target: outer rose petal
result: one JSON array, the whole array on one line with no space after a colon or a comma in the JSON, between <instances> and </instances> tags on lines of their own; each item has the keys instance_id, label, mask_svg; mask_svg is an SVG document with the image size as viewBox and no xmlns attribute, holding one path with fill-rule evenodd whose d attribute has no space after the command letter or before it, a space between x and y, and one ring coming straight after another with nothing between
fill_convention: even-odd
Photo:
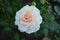
<instances>
[{"instance_id":1,"label":"outer rose petal","mask_svg":"<svg viewBox=\"0 0 60 40\"><path fill-rule=\"evenodd\" d=\"M41 17L39 9L36 8L35 6L29 6L29 5L27 5L20 9L19 11L16 12L16 16L15 16L15 25L18 25L18 28L21 32L26 32L26 33L30 34L37 31L40 29L40 25L42 23L42 17ZM32 18L32 22L31 23L25 23L23 21L21 21L21 18L25 18L23 17L24 16L25 12L30 11L31 13L33 18ZM29 14L29 13L28 14ZM29 15L28 16L29 16Z\"/></svg>"}]
</instances>

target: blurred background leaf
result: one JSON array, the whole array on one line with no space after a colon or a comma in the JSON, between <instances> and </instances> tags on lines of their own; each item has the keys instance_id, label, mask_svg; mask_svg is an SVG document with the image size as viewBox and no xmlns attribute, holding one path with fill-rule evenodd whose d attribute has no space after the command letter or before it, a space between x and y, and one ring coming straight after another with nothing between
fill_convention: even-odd
<instances>
[{"instance_id":1,"label":"blurred background leaf","mask_svg":"<svg viewBox=\"0 0 60 40\"><path fill-rule=\"evenodd\" d=\"M57 13L57 15L60 15L60 6L54 6L54 8Z\"/></svg>"},{"instance_id":2,"label":"blurred background leaf","mask_svg":"<svg viewBox=\"0 0 60 40\"><path fill-rule=\"evenodd\" d=\"M40 1L43 5L46 1L47 0L40 0Z\"/></svg>"},{"instance_id":3,"label":"blurred background leaf","mask_svg":"<svg viewBox=\"0 0 60 40\"><path fill-rule=\"evenodd\" d=\"M14 36L14 40L19 40L19 36L18 33L15 33Z\"/></svg>"}]
</instances>

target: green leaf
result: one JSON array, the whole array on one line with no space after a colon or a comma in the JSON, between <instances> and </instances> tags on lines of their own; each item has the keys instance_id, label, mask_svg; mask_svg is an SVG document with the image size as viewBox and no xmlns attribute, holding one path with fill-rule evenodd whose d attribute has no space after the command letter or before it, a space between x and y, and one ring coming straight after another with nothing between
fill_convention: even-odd
<instances>
[{"instance_id":1,"label":"green leaf","mask_svg":"<svg viewBox=\"0 0 60 40\"><path fill-rule=\"evenodd\" d=\"M12 7L10 6L8 7L6 7L6 11L10 13L13 13Z\"/></svg>"},{"instance_id":2,"label":"green leaf","mask_svg":"<svg viewBox=\"0 0 60 40\"><path fill-rule=\"evenodd\" d=\"M57 1L60 3L60 0Z\"/></svg>"},{"instance_id":3,"label":"green leaf","mask_svg":"<svg viewBox=\"0 0 60 40\"><path fill-rule=\"evenodd\" d=\"M60 3L60 0L54 0L52 1L56 1Z\"/></svg>"},{"instance_id":4,"label":"green leaf","mask_svg":"<svg viewBox=\"0 0 60 40\"><path fill-rule=\"evenodd\" d=\"M57 30L60 30L60 25L58 24L54 21L52 22L50 22L49 25L50 30L53 31L60 32Z\"/></svg>"},{"instance_id":5,"label":"green leaf","mask_svg":"<svg viewBox=\"0 0 60 40\"><path fill-rule=\"evenodd\" d=\"M41 0L39 1L43 4L45 4L46 0Z\"/></svg>"},{"instance_id":6,"label":"green leaf","mask_svg":"<svg viewBox=\"0 0 60 40\"><path fill-rule=\"evenodd\" d=\"M40 31L40 30L34 33L34 34L37 39L39 37L41 32Z\"/></svg>"},{"instance_id":7,"label":"green leaf","mask_svg":"<svg viewBox=\"0 0 60 40\"><path fill-rule=\"evenodd\" d=\"M5 26L5 27L9 25L8 21L9 22L10 21L1 19L0 21L0 25Z\"/></svg>"},{"instance_id":8,"label":"green leaf","mask_svg":"<svg viewBox=\"0 0 60 40\"><path fill-rule=\"evenodd\" d=\"M12 32L12 28L8 27L4 27L4 28L1 33L2 33L2 35L9 37L10 37Z\"/></svg>"},{"instance_id":9,"label":"green leaf","mask_svg":"<svg viewBox=\"0 0 60 40\"><path fill-rule=\"evenodd\" d=\"M18 33L15 33L14 38L14 40L19 40L19 36Z\"/></svg>"},{"instance_id":10,"label":"green leaf","mask_svg":"<svg viewBox=\"0 0 60 40\"><path fill-rule=\"evenodd\" d=\"M60 37L56 37L56 35L54 40L60 40Z\"/></svg>"},{"instance_id":11,"label":"green leaf","mask_svg":"<svg viewBox=\"0 0 60 40\"><path fill-rule=\"evenodd\" d=\"M42 14L44 21L48 22L46 21L50 22L48 21L54 21L54 19L55 19L53 14L52 13L51 8L46 8L42 7Z\"/></svg>"},{"instance_id":12,"label":"green leaf","mask_svg":"<svg viewBox=\"0 0 60 40\"><path fill-rule=\"evenodd\" d=\"M46 36L47 38L48 34L48 29L46 28L44 28L43 32L44 36Z\"/></svg>"},{"instance_id":13,"label":"green leaf","mask_svg":"<svg viewBox=\"0 0 60 40\"><path fill-rule=\"evenodd\" d=\"M60 7L58 6L54 6L54 8L57 13L57 15L60 15Z\"/></svg>"},{"instance_id":14,"label":"green leaf","mask_svg":"<svg viewBox=\"0 0 60 40\"><path fill-rule=\"evenodd\" d=\"M3 5L6 7L10 5L9 1L7 0L3 0L4 5L3 3Z\"/></svg>"}]
</instances>

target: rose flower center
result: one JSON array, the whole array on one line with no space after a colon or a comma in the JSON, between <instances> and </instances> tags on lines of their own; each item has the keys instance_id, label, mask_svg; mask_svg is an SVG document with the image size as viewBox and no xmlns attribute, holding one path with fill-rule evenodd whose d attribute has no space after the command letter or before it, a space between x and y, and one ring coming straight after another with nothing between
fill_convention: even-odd
<instances>
[{"instance_id":1,"label":"rose flower center","mask_svg":"<svg viewBox=\"0 0 60 40\"><path fill-rule=\"evenodd\" d=\"M32 19L32 15L30 11L28 11L23 15L22 20L23 22L27 23L31 23Z\"/></svg>"}]
</instances>

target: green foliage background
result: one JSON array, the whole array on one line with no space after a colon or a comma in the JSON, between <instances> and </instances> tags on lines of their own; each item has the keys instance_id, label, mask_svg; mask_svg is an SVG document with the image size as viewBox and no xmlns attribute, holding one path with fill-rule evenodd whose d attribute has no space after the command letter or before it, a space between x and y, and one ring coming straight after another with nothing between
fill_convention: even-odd
<instances>
[{"instance_id":1,"label":"green foliage background","mask_svg":"<svg viewBox=\"0 0 60 40\"><path fill-rule=\"evenodd\" d=\"M60 40L60 7L59 3L60 5L60 0L0 0L0 40L41 40L45 37L48 37L52 40ZM36 6L40 11L43 18L43 21L41 25L39 26L41 26L40 30L35 33L31 34L29 34L23 33L19 31L17 26L16 26L14 22L15 22L15 16L16 12L22 8L23 6L28 5L32 5L32 4L36 5Z\"/></svg>"}]
</instances>

